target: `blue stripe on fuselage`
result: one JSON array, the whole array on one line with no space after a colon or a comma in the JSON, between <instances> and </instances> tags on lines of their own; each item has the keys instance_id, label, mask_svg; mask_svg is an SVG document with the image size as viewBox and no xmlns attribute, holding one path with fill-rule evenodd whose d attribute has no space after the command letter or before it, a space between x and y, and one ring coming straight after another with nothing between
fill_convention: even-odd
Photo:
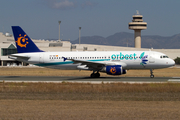
<instances>
[{"instance_id":1,"label":"blue stripe on fuselage","mask_svg":"<svg viewBox=\"0 0 180 120\"><path fill-rule=\"evenodd\" d=\"M71 61L66 61L64 62L60 62L46 63L42 63L36 64L34 65L41 66L44 67L42 66L47 66L60 65L71 64L75 63ZM89 61L95 61L93 62L100 61L110 61L110 59L100 59L96 60L86 60Z\"/></svg>"}]
</instances>

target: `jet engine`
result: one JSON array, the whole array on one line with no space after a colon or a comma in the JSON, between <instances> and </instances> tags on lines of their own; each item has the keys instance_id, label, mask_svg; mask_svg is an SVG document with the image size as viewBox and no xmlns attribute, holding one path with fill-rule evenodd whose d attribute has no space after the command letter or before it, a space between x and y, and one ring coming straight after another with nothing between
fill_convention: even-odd
<instances>
[{"instance_id":1,"label":"jet engine","mask_svg":"<svg viewBox=\"0 0 180 120\"><path fill-rule=\"evenodd\" d=\"M126 70L121 67L123 66L119 65L113 65L109 66L105 66L101 71L101 72L105 72L110 75L117 75L126 74Z\"/></svg>"}]
</instances>

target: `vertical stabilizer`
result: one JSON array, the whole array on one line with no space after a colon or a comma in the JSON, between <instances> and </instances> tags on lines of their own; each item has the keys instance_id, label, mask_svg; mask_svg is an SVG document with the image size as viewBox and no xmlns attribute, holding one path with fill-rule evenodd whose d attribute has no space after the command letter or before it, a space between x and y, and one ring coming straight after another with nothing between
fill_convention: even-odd
<instances>
[{"instance_id":1,"label":"vertical stabilizer","mask_svg":"<svg viewBox=\"0 0 180 120\"><path fill-rule=\"evenodd\" d=\"M22 53L35 52L43 52L43 51L39 49L29 37L22 29L21 27L17 26L12 26L12 29L16 45L18 53Z\"/></svg>"}]
</instances>

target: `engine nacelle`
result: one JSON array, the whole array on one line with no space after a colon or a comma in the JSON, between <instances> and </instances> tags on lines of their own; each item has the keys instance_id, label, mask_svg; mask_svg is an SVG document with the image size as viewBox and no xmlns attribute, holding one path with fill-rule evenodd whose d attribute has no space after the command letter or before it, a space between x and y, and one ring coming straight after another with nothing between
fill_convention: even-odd
<instances>
[{"instance_id":1,"label":"engine nacelle","mask_svg":"<svg viewBox=\"0 0 180 120\"><path fill-rule=\"evenodd\" d=\"M111 66L107 66L103 68L103 72L105 72L110 75L117 75L126 74L126 70L124 68L123 70L121 65L113 65Z\"/></svg>"}]
</instances>

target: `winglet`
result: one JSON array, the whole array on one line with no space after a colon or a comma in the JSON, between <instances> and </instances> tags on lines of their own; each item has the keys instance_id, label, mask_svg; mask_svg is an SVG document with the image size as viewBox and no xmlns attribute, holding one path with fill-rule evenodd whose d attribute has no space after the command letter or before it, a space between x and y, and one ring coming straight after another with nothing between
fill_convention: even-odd
<instances>
[{"instance_id":1,"label":"winglet","mask_svg":"<svg viewBox=\"0 0 180 120\"><path fill-rule=\"evenodd\" d=\"M22 53L35 52L43 52L43 51L39 49L29 37L22 29L21 27L17 26L12 26L12 30L14 35L14 38L15 40L18 53Z\"/></svg>"}]
</instances>

